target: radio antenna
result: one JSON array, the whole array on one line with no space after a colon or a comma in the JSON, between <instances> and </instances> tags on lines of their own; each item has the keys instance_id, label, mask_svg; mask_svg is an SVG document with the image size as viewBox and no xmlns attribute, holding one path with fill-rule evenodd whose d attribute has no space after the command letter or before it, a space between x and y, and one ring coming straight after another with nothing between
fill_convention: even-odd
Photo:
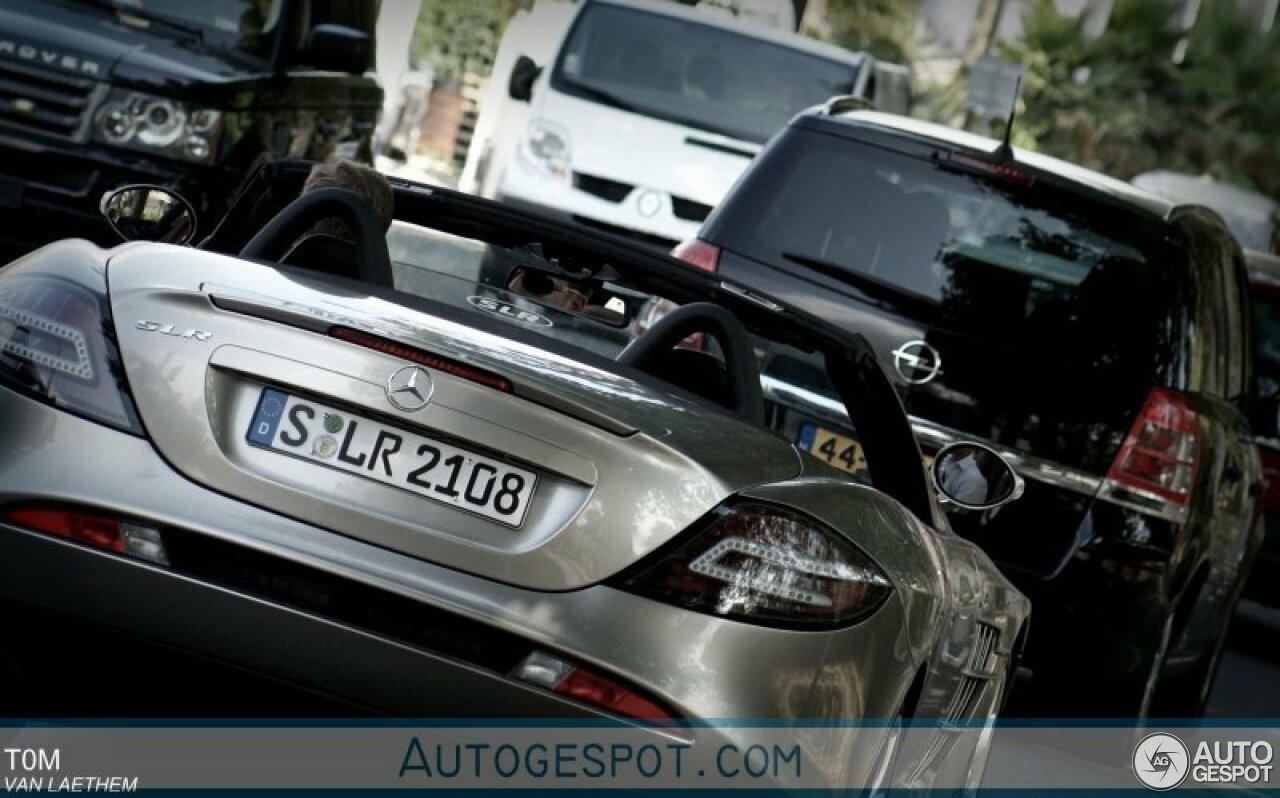
<instances>
[{"instance_id":1,"label":"radio antenna","mask_svg":"<svg viewBox=\"0 0 1280 798\"><path fill-rule=\"evenodd\" d=\"M1016 78L1010 112L1006 125L1001 143L993 154L995 160L1001 163L1011 162L1014 158L1011 142L1011 135L1016 116L1016 108L1022 81L1022 75L1018 74Z\"/></svg>"}]
</instances>

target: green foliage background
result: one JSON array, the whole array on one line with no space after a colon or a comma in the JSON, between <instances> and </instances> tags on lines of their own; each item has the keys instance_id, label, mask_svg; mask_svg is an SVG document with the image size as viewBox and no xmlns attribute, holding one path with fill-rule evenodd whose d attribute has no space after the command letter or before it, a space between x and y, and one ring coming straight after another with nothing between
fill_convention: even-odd
<instances>
[{"instance_id":1,"label":"green foliage background","mask_svg":"<svg viewBox=\"0 0 1280 798\"><path fill-rule=\"evenodd\" d=\"M1025 65L1023 121L1040 150L1125 178L1156 167L1196 174L1203 173L1280 197L1280 30L1258 32L1230 0L1204 0L1191 31L1172 30L1168 23L1179 4L1174 0L1116 0L1106 32L1089 42L1081 34L1079 21L1060 17L1050 0L1033 0L1024 19L1024 41L1003 47L1003 55Z\"/></svg>"},{"instance_id":2,"label":"green foliage background","mask_svg":"<svg viewBox=\"0 0 1280 798\"><path fill-rule=\"evenodd\" d=\"M488 74L502 34L519 3L512 0L423 0L414 33L414 50L416 58L424 59L433 65L438 80L460 79L469 71L483 76Z\"/></svg>"},{"instance_id":3,"label":"green foliage background","mask_svg":"<svg viewBox=\"0 0 1280 798\"><path fill-rule=\"evenodd\" d=\"M1024 0L1022 41L1000 44L995 53L1023 65L1025 74L1015 138L1017 143L1123 178L1154 168L1205 174L1280 198L1280 23L1264 34L1239 13L1235 0L1202 0L1194 26L1186 32L1169 25L1181 3L1177 0L1115 0L1105 33L1092 41L1084 35L1082 19L1061 16L1052 0ZM847 47L869 51L907 64L920 59L930 46L916 15L916 3L887 0L828 0L831 39ZM953 82L931 86L917 75L915 115L953 124L960 120L967 66Z\"/></svg>"}]
</instances>

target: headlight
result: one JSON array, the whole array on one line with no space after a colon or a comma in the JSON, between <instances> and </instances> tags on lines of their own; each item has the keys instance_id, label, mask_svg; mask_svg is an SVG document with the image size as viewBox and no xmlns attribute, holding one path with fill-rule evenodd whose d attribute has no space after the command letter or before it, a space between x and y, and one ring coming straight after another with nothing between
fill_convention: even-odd
<instances>
[{"instance_id":1,"label":"headlight","mask_svg":"<svg viewBox=\"0 0 1280 798\"><path fill-rule=\"evenodd\" d=\"M544 120L536 119L531 121L519 147L518 153L523 163L537 171L560 181L568 181L571 159L571 144L568 132L559 126Z\"/></svg>"},{"instance_id":2,"label":"headlight","mask_svg":"<svg viewBox=\"0 0 1280 798\"><path fill-rule=\"evenodd\" d=\"M222 114L219 110L192 107L178 101L144 94L117 90L111 94L96 116L94 132L95 138L110 144L200 163L210 163L217 150L217 143L222 127Z\"/></svg>"},{"instance_id":3,"label":"headlight","mask_svg":"<svg viewBox=\"0 0 1280 798\"><path fill-rule=\"evenodd\" d=\"M887 576L865 555L832 530L800 513L750 501L718 509L709 525L689 541L672 550L625 581L627 589L694 609L764 624L792 626L830 626L848 624L867 616L880 606L893 589Z\"/></svg>"},{"instance_id":4,"label":"headlight","mask_svg":"<svg viewBox=\"0 0 1280 798\"><path fill-rule=\"evenodd\" d=\"M144 434L127 388L105 296L105 285L91 286L68 277L43 275L6 275L0 278L0 382L37 400L118 429L138 435ZM103 279L93 272L90 279Z\"/></svg>"}]
</instances>

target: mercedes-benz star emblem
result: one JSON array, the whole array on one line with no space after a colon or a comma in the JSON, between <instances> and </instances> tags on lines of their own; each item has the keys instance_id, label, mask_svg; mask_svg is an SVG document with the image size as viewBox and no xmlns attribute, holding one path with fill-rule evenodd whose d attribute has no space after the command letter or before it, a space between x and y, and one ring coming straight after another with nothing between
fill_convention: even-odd
<instances>
[{"instance_id":1,"label":"mercedes-benz star emblem","mask_svg":"<svg viewBox=\"0 0 1280 798\"><path fill-rule=\"evenodd\" d=\"M926 384L942 374L940 354L934 347L922 340L911 340L892 351L895 369L899 376L908 383L918 385Z\"/></svg>"},{"instance_id":2,"label":"mercedes-benz star emblem","mask_svg":"<svg viewBox=\"0 0 1280 798\"><path fill-rule=\"evenodd\" d=\"M405 366L394 372L388 379L386 386L387 398L392 405L403 411L414 411L422 409L429 403L433 390L433 383L427 370L418 366Z\"/></svg>"}]
</instances>

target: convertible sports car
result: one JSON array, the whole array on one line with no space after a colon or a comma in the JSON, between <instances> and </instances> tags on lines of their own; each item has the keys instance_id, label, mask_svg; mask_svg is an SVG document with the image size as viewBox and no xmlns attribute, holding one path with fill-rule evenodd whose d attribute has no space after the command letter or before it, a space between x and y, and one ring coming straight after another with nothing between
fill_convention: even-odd
<instances>
[{"instance_id":1,"label":"convertible sports car","mask_svg":"<svg viewBox=\"0 0 1280 798\"><path fill-rule=\"evenodd\" d=\"M806 752L806 765L838 785L972 783L981 776L989 736L952 734L998 713L1026 633L1030 605L978 549L950 532L900 404L865 341L750 291L616 239L442 189L393 180L397 218L386 235L357 195L337 188L298 194L310 164L284 161L264 166L201 248L154 242L193 228L180 199L154 187L128 187L103 203L117 229L147 240L104 250L78 239L48 245L0 271L0 690L9 715L391 715L415 717L589 717L680 720L734 718L817 720L938 718L927 743L908 750L876 730L838 724L841 746ZM776 387L765 402L761 378L793 367L820 372L857 426L869 467L862 481L822 463L793 443L806 420ZM985 510L1017 497L1021 485L1003 460L969 443L939 453L934 477L957 506ZM309 261L293 243L326 217L342 218L355 233L349 256ZM637 327L657 300L679 307L636 336ZM752 729L731 723L706 733L749 744Z\"/></svg>"}]
</instances>

